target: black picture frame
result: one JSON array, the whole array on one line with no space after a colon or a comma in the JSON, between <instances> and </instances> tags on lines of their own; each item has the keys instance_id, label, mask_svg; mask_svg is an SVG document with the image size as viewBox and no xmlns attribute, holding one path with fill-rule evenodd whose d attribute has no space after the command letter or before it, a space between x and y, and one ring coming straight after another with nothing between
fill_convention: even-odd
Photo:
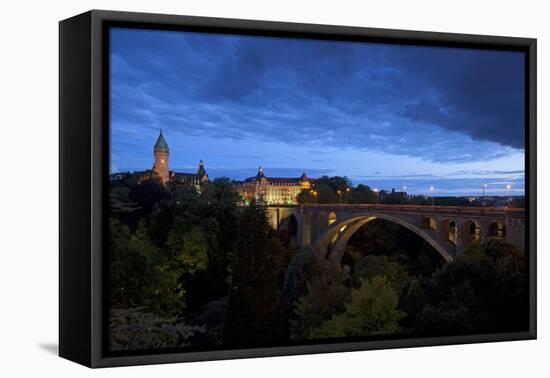
<instances>
[{"instance_id":1,"label":"black picture frame","mask_svg":"<svg viewBox=\"0 0 550 378\"><path fill-rule=\"evenodd\" d=\"M409 347L535 339L537 332L536 303L536 39L396 30L198 17L93 10L60 22L59 83L60 170L59 281L59 356L90 367L101 367L305 354ZM158 29L206 31L212 32L394 43L420 45L502 49L524 51L527 59L525 76L526 120L525 166L526 170L526 214L530 318L529 331L511 333L396 339L227 350L121 355L112 356L105 352L105 294L106 200L109 161L109 97L107 93L108 74L107 31L110 26L127 26Z\"/></svg>"}]
</instances>

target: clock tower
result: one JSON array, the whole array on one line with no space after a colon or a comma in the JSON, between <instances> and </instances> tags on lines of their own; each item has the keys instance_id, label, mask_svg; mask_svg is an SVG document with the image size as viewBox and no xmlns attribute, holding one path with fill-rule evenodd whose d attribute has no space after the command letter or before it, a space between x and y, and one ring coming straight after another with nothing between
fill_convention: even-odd
<instances>
[{"instance_id":1,"label":"clock tower","mask_svg":"<svg viewBox=\"0 0 550 378\"><path fill-rule=\"evenodd\" d=\"M157 140L154 146L154 163L153 170L160 178L162 183L166 185L169 179L169 170L168 166L169 150L168 146L161 130Z\"/></svg>"}]
</instances>

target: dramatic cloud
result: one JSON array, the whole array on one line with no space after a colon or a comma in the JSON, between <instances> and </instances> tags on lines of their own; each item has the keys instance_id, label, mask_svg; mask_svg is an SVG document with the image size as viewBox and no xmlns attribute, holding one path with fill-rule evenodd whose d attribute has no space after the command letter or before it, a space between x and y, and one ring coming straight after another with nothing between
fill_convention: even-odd
<instances>
[{"instance_id":1,"label":"dramatic cloud","mask_svg":"<svg viewBox=\"0 0 550 378\"><path fill-rule=\"evenodd\" d=\"M253 148L256 144L278 143L292 149L302 148L309 159L302 166L334 160L325 153L327 147L338 150L340 155L369 152L448 165L494 161L523 153L524 144L524 55L519 52L374 44L157 31L115 29L111 36L111 91L112 153L120 167L144 164L143 149L151 150L151 137L162 127L172 142L186 139L201 140L206 144L219 140L238 141L239 151L219 151L240 166L252 167L261 163L275 167L286 163L272 159ZM502 167L502 171L523 167L515 167ZM377 170L385 173L384 166Z\"/></svg>"}]
</instances>

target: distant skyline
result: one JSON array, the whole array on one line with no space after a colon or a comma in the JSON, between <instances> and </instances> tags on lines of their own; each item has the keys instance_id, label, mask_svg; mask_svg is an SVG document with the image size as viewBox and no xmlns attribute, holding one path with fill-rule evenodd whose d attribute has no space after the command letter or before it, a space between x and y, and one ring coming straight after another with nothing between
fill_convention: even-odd
<instances>
[{"instance_id":1,"label":"distant skyline","mask_svg":"<svg viewBox=\"0 0 550 378\"><path fill-rule=\"evenodd\" d=\"M486 195L507 194L506 184L512 185L512 195L524 194L524 54L516 52L243 36L114 28L111 33L111 172L151 169L153 161L152 149L161 127L170 148L170 169L186 172L195 171L201 158L211 178L226 176L238 180L255 175L260 164L268 176L298 176L304 171L311 177L338 175L349 177L354 184L365 183L373 188L402 190L405 185L409 193L427 194L433 185L436 195L481 195L483 183L488 183Z\"/></svg>"}]
</instances>

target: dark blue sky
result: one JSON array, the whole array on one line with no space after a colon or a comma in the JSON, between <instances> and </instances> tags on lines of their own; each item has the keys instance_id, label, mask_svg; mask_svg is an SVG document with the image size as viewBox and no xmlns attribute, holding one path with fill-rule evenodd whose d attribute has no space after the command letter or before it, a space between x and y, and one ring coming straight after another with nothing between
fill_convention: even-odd
<instances>
[{"instance_id":1,"label":"dark blue sky","mask_svg":"<svg viewBox=\"0 0 550 378\"><path fill-rule=\"evenodd\" d=\"M112 29L111 41L111 171L145 170L152 166L152 148L161 127L169 144L171 169L193 172L202 158L210 177L227 176L238 180L255 174L260 164L268 175L298 175L305 170L311 178L321 175L347 175L352 181L383 189L407 187L408 192L425 193L432 184L439 195L479 194L483 183L489 183L488 193L506 193L505 184L512 184L515 195L522 193L524 186L524 60L523 53L495 51L225 35L126 29Z\"/></svg>"}]
</instances>

